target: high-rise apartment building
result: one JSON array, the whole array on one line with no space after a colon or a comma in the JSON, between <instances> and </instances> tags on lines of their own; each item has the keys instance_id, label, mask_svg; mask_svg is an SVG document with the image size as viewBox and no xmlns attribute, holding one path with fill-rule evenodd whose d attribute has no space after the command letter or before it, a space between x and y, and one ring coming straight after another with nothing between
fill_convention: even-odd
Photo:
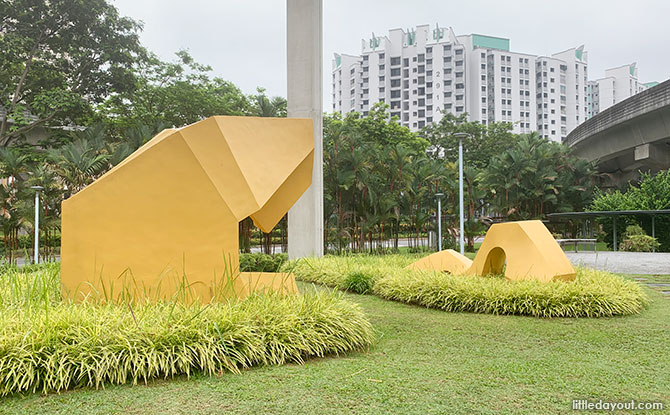
<instances>
[{"instance_id":1,"label":"high-rise apartment building","mask_svg":"<svg viewBox=\"0 0 670 415\"><path fill-rule=\"evenodd\" d=\"M638 69L636 63L629 64L605 70L605 77L589 82L589 116L593 116L613 105L630 97L659 83L658 82L640 83L638 80Z\"/></svg>"},{"instance_id":2,"label":"high-rise apartment building","mask_svg":"<svg viewBox=\"0 0 670 415\"><path fill-rule=\"evenodd\" d=\"M513 122L515 132L524 133L535 131L558 142L587 117L587 54L581 46L547 57L510 51L510 39L474 34L457 36L451 28L423 25L410 30L394 29L386 36L374 36L362 42L362 53L358 56L335 54L332 73L333 101L332 111L344 114L351 111L358 111L365 115L376 102L387 102L390 106L391 115L398 117L400 123L414 130L441 119L444 113L468 114L468 119L486 124L495 121Z\"/></svg>"}]
</instances>

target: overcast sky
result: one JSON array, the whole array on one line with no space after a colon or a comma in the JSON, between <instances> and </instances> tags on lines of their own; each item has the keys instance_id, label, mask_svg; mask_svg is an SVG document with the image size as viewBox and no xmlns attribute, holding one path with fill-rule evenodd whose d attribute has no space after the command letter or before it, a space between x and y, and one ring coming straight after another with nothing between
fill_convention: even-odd
<instances>
[{"instance_id":1,"label":"overcast sky","mask_svg":"<svg viewBox=\"0 0 670 415\"><path fill-rule=\"evenodd\" d=\"M457 35L475 33L509 38L512 51L542 55L547 55L584 44L589 56L589 80L602 77L606 68L637 62L640 82L660 81L670 78L670 0L514 0L510 1L488 0L324 0L324 109L331 108L331 88L329 80L333 52L359 54L361 50L361 39L375 35L386 35L389 29L414 27L423 24L452 27ZM198 62L212 66L214 74L235 83L246 93L253 93L257 86L265 87L271 95L286 95L285 0L112 0L122 14L144 22L143 44L164 59L171 59L178 49L188 49Z\"/></svg>"}]
</instances>

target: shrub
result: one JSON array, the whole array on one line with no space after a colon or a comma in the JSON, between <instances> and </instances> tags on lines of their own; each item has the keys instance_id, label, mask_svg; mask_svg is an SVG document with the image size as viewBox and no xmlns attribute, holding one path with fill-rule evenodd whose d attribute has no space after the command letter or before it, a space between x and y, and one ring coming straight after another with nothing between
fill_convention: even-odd
<instances>
[{"instance_id":1,"label":"shrub","mask_svg":"<svg viewBox=\"0 0 670 415\"><path fill-rule=\"evenodd\" d=\"M670 209L670 170L664 170L654 175L647 173L642 173L639 183L629 185L625 192L617 191L607 193L597 190L590 208L593 211L650 210ZM663 251L670 251L670 215L655 216L655 233L660 244L659 249ZM626 226L638 223L645 231L647 235L651 233L652 226L650 217L646 216L635 217L634 216L617 216L617 234L618 240L623 240L622 235ZM605 241L610 247L612 243L613 221L611 217L598 219L605 232Z\"/></svg>"},{"instance_id":2,"label":"shrub","mask_svg":"<svg viewBox=\"0 0 670 415\"><path fill-rule=\"evenodd\" d=\"M240 272L277 272L288 259L288 255L284 253L274 254L270 255L262 253L240 253Z\"/></svg>"},{"instance_id":3,"label":"shrub","mask_svg":"<svg viewBox=\"0 0 670 415\"><path fill-rule=\"evenodd\" d=\"M644 229L640 226L636 224L635 225L631 225L627 226L625 231L624 236L628 238L628 237L640 235L646 235Z\"/></svg>"},{"instance_id":4,"label":"shrub","mask_svg":"<svg viewBox=\"0 0 670 415\"><path fill-rule=\"evenodd\" d=\"M633 235L623 241L621 248L622 251L639 252L651 252L657 249L660 245L656 239L650 236L646 235Z\"/></svg>"},{"instance_id":5,"label":"shrub","mask_svg":"<svg viewBox=\"0 0 670 415\"><path fill-rule=\"evenodd\" d=\"M453 275L436 272L422 272L402 270L377 281L374 287L374 293L386 299L420 305L445 311L525 315L540 317L599 317L634 314L638 313L648 304L648 299L638 284L607 272L581 268L577 268L577 280L570 282L559 281L547 283L536 281L510 281L503 278L462 275Z\"/></svg>"},{"instance_id":6,"label":"shrub","mask_svg":"<svg viewBox=\"0 0 670 415\"><path fill-rule=\"evenodd\" d=\"M643 228L638 225L631 225L626 228L624 236L625 238L620 247L621 250L635 252L651 252L659 247L659 243L656 239L646 234Z\"/></svg>"},{"instance_id":7,"label":"shrub","mask_svg":"<svg viewBox=\"0 0 670 415\"><path fill-rule=\"evenodd\" d=\"M374 283L371 275L360 271L356 271L346 274L345 278L341 284L339 288L343 290L352 292L360 294L366 294L371 291Z\"/></svg>"},{"instance_id":8,"label":"shrub","mask_svg":"<svg viewBox=\"0 0 670 415\"><path fill-rule=\"evenodd\" d=\"M373 330L359 306L343 299L335 292L317 292L299 296L255 295L241 301L221 303L184 305L172 302L130 304L94 303L73 304L60 301L57 266L51 266L34 273L12 273L0 275L0 396L24 391L39 392L58 391L83 386L99 387L107 383L145 382L153 378L165 378L181 374L235 372L255 365L275 365L291 362L300 363L310 357L344 353L365 348L374 340Z\"/></svg>"}]
</instances>

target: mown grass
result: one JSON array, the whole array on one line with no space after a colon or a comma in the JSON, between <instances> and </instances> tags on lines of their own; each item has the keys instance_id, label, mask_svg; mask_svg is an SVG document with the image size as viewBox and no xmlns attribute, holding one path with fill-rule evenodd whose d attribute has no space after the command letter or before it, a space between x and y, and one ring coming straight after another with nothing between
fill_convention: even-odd
<instances>
[{"instance_id":1,"label":"mown grass","mask_svg":"<svg viewBox=\"0 0 670 415\"><path fill-rule=\"evenodd\" d=\"M57 265L49 265L30 272L8 268L0 277L0 396L21 392L51 392L86 386L98 388L107 384L140 383L156 378L169 378L177 375L237 373L252 366L303 363L307 358L341 354L366 348L374 341L374 331L359 306L341 298L341 293L315 292L303 296L255 295L241 301L218 302L205 305L194 303L185 305L175 301L143 302L103 302L90 298L80 305L60 300L59 270Z\"/></svg>"},{"instance_id":2,"label":"mown grass","mask_svg":"<svg viewBox=\"0 0 670 415\"><path fill-rule=\"evenodd\" d=\"M373 293L385 299L420 305L452 312L471 312L493 314L512 314L539 317L601 317L636 314L643 310L648 304L648 299L639 284L607 272L577 267L577 280L570 282L559 281L548 283L533 281L510 281L498 276L485 276L451 275L446 273L406 270L405 266L414 261L417 257L396 255L385 257L363 256L341 257L325 257L321 259L308 259L289 264L297 279L359 293Z\"/></svg>"},{"instance_id":3,"label":"mown grass","mask_svg":"<svg viewBox=\"0 0 670 415\"><path fill-rule=\"evenodd\" d=\"M144 385L111 385L99 390L89 388L43 396L36 394L17 395L0 400L0 412L8 415L21 414L198 414L270 414L283 415L306 414L332 415L341 414L415 414L550 415L570 413L572 399L665 401L666 410L653 413L665 414L670 403L670 355L666 352L670 339L670 302L648 289L653 301L645 312L634 316L593 319L540 319L521 316L453 313L395 302L368 295L345 294L346 299L360 304L378 333L378 341L368 350L333 359L329 358L309 360L303 365L265 366L242 371L240 375L178 377L169 381L156 380ZM300 284L303 291L311 284Z\"/></svg>"}]
</instances>

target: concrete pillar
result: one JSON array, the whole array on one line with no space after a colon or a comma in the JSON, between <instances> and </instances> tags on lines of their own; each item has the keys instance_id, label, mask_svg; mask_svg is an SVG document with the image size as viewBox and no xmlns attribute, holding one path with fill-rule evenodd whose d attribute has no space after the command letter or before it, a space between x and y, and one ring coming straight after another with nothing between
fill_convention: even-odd
<instances>
[{"instance_id":1,"label":"concrete pillar","mask_svg":"<svg viewBox=\"0 0 670 415\"><path fill-rule=\"evenodd\" d=\"M322 124L323 120L322 99L322 0L287 0L287 109L288 117L312 118L314 126L314 160L312 185L289 211L288 220L288 251L290 259L312 256L323 256L323 149Z\"/></svg>"}]
</instances>

